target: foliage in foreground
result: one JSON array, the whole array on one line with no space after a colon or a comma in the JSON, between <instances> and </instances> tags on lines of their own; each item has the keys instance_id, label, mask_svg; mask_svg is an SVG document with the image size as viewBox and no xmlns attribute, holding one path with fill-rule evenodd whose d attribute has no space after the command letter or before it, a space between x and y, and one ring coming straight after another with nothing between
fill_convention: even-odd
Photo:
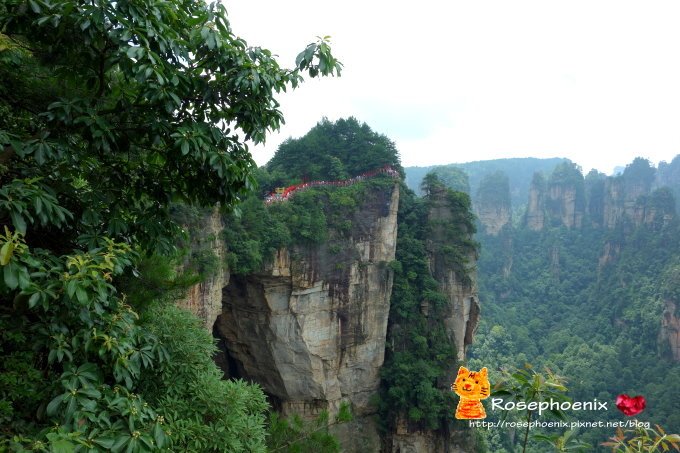
<instances>
[{"instance_id":1,"label":"foliage in foreground","mask_svg":"<svg viewBox=\"0 0 680 453\"><path fill-rule=\"evenodd\" d=\"M650 428L640 428L625 431L618 429L616 435L611 438L611 440L602 444L603 446L610 447L613 453L645 453L650 452L669 451L671 447L676 451L680 451L680 435L676 434L668 434L657 424L656 429Z\"/></svg>"},{"instance_id":2,"label":"foliage in foreground","mask_svg":"<svg viewBox=\"0 0 680 453\"><path fill-rule=\"evenodd\" d=\"M267 440L268 452L275 452L300 453L304 452L331 453L340 452L340 446L336 438L329 433L329 426L345 423L353 420L349 406L343 402L334 421L330 424L328 413L324 410L314 421L305 421L295 414L287 419L283 418L273 411L268 421L269 429Z\"/></svg>"},{"instance_id":3,"label":"foliage in foreground","mask_svg":"<svg viewBox=\"0 0 680 453\"><path fill-rule=\"evenodd\" d=\"M283 120L274 95L300 83L303 70L313 76L339 73L341 66L331 54L327 40L309 46L298 56L295 69L283 69L267 50L252 47L232 34L223 5L199 0L88 2L80 0L7 0L0 5L0 333L0 449L39 451L152 451L203 442L201 448L223 451L222 440L233 451L256 451L264 449L264 404L260 389L240 383L217 383L215 370L196 354L210 354L211 343L190 325L180 323L168 312L163 320L177 322L174 334L197 343L193 356L164 337L163 326L139 325L139 312L121 291L121 278L134 280L140 257L156 253L169 260L182 228L170 217L173 200L196 206L231 206L252 188L254 164L244 140L260 141ZM207 401L206 391L212 391L224 407L188 405L188 401ZM177 382L200 381L206 389L174 387Z\"/></svg>"}]
</instances>

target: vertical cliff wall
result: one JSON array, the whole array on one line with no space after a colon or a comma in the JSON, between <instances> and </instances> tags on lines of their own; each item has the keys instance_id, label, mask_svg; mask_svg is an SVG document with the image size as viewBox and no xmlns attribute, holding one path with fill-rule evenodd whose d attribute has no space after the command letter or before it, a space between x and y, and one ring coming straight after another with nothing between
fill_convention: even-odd
<instances>
[{"instance_id":1,"label":"vertical cliff wall","mask_svg":"<svg viewBox=\"0 0 680 453\"><path fill-rule=\"evenodd\" d=\"M666 299L662 317L660 335L659 341L662 347L668 346L669 351L669 356L675 361L680 362L680 318L677 314L677 305L675 301Z\"/></svg>"},{"instance_id":2,"label":"vertical cliff wall","mask_svg":"<svg viewBox=\"0 0 680 453\"><path fill-rule=\"evenodd\" d=\"M444 192L431 195L431 205L429 213L429 223L433 225L430 239L428 243L428 252L431 272L433 276L440 284L440 291L446 295L448 302L444 316L444 320L447 330L457 349L457 356L460 361L464 360L466 346L472 343L472 339L478 323L480 310L476 282L476 255L466 255L467 264L454 261L445 248L450 241L451 227L458 221L452 207ZM471 235L471 232L464 232L460 234Z\"/></svg>"},{"instance_id":3,"label":"vertical cliff wall","mask_svg":"<svg viewBox=\"0 0 680 453\"><path fill-rule=\"evenodd\" d=\"M607 177L595 171L588 174L584 180L577 166L570 163L563 163L557 166L546 182L542 174L535 174L530 189L524 223L527 228L534 231L541 231L548 227L563 226L570 229L578 229L582 227L586 218L589 225L613 229L626 222L633 227L669 222L674 215L675 210L672 192L664 187L653 192L651 190L655 170L644 160L636 159L622 174L614 177Z\"/></svg>"},{"instance_id":4,"label":"vertical cliff wall","mask_svg":"<svg viewBox=\"0 0 680 453\"><path fill-rule=\"evenodd\" d=\"M540 231L544 228L545 224L544 199L545 197L545 183L544 179L540 173L535 173L531 184L529 190L528 204L525 216L525 224L531 231Z\"/></svg>"},{"instance_id":5,"label":"vertical cliff wall","mask_svg":"<svg viewBox=\"0 0 680 453\"><path fill-rule=\"evenodd\" d=\"M400 375L400 380L408 378L400 374L400 367L419 366L403 362L403 354L413 354L434 369L438 369L427 354L412 345L404 347L415 337L435 348L443 344L455 351L452 362L440 369L435 388L430 388L427 376L419 375L416 387L422 388L422 395L439 391L448 392L457 369L456 362L464 360L467 346L471 343L479 320L480 308L476 282L476 249L471 240L474 225L468 216L467 205L462 194L456 194L433 183L428 186L426 206L421 226L425 226L424 242L425 246L426 273L436 281L438 294L443 297L439 300L428 291L421 292L417 316L409 306L414 302L412 297L405 297L398 308L410 313L396 316L390 322L390 339L403 346L392 346L393 363L390 373ZM427 409L413 403L406 407L388 397L386 401L393 405L391 428L386 440L386 450L393 453L412 452L430 452L434 453L476 451L475 442L468 427L453 420L452 409L445 410L436 422L438 429L432 429L433 418L428 418L431 427L424 426L425 416L413 417L413 411L423 410L438 414L441 409L438 402ZM414 324L424 323L430 332L444 331L438 338L408 326ZM394 390L413 397L398 381L391 380L387 392ZM414 237L406 237L406 241L413 247Z\"/></svg>"},{"instance_id":6,"label":"vertical cliff wall","mask_svg":"<svg viewBox=\"0 0 680 453\"><path fill-rule=\"evenodd\" d=\"M585 198L583 177L578 169L573 163L563 162L556 167L547 182L539 172L534 175L529 193L529 199L525 219L525 224L530 230L541 231L547 226L564 226L570 229L581 228L585 212Z\"/></svg>"},{"instance_id":7,"label":"vertical cliff wall","mask_svg":"<svg viewBox=\"0 0 680 453\"><path fill-rule=\"evenodd\" d=\"M481 181L474 200L474 210L481 226L481 230L485 233L492 236L498 235L505 226L511 224L511 195L508 175L500 170L486 175Z\"/></svg>"},{"instance_id":8,"label":"vertical cliff wall","mask_svg":"<svg viewBox=\"0 0 680 453\"><path fill-rule=\"evenodd\" d=\"M202 215L199 220L200 227L195 229L191 226L189 231L190 239L189 253L197 252L204 256L209 256L214 264L214 268L210 269L203 281L194 285L189 288L185 297L176 302L179 306L188 310L201 319L206 329L212 331L213 324L222 310L222 290L229 283L229 273L224 264L227 247L222 234L224 227L219 210L216 206L210 214Z\"/></svg>"},{"instance_id":9,"label":"vertical cliff wall","mask_svg":"<svg viewBox=\"0 0 680 453\"><path fill-rule=\"evenodd\" d=\"M223 354L222 361L233 376L255 381L262 385L280 411L285 414L297 413L311 418L323 410L328 410L332 417L342 402L349 403L357 419L342 437L346 451L376 451L380 448L377 433L367 418L376 411L369 402L380 386L379 370L383 363L393 273L388 264L395 258L399 188L394 184L390 188L369 192L351 218L352 228L348 235L331 229L329 241L316 246L300 246L279 250L271 263L262 272L245 276L233 276L223 292L223 309L215 324L215 334L222 340ZM374 445L375 449L361 450L362 446Z\"/></svg>"}]
</instances>

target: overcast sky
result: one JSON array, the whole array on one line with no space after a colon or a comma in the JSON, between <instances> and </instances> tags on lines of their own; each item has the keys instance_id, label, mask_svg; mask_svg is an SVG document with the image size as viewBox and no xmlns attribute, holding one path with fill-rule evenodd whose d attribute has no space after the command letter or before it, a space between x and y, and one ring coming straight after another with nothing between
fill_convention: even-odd
<instances>
[{"instance_id":1,"label":"overcast sky","mask_svg":"<svg viewBox=\"0 0 680 453\"><path fill-rule=\"evenodd\" d=\"M510 157L567 157L581 165L586 173L592 167L609 174L614 166L627 164L639 155L655 163L671 160L680 150L680 1L578 0L420 1L345 0L321 1L224 0L235 32L250 44L267 48L279 55L282 66L293 67L296 54L318 36L331 35L334 54L346 65L341 78L309 79L298 89L280 97L286 122L279 134L272 135L264 146L252 148L257 164L267 163L283 139L302 136L324 116L332 120L352 115L395 141L404 166L420 166Z\"/></svg>"}]
</instances>

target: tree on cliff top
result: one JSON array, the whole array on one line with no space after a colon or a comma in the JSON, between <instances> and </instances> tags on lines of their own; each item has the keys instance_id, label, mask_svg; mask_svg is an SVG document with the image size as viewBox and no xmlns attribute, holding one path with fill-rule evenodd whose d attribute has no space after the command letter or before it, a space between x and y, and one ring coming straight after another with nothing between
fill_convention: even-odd
<instances>
[{"instance_id":1,"label":"tree on cliff top","mask_svg":"<svg viewBox=\"0 0 680 453\"><path fill-rule=\"evenodd\" d=\"M400 170L399 155L394 143L384 135L375 132L365 123L361 123L353 117L332 122L325 118L321 121L304 136L298 139L290 139L281 144L276 154L265 167L279 183L284 184L292 179L311 181L316 180L336 180L374 170L387 165Z\"/></svg>"},{"instance_id":2,"label":"tree on cliff top","mask_svg":"<svg viewBox=\"0 0 680 453\"><path fill-rule=\"evenodd\" d=\"M487 174L481 179L479 187L476 194L476 201L482 205L487 206L495 206L504 207L510 210L511 204L509 180L507 174L501 170L496 172Z\"/></svg>"},{"instance_id":3,"label":"tree on cliff top","mask_svg":"<svg viewBox=\"0 0 680 453\"><path fill-rule=\"evenodd\" d=\"M178 449L211 449L208 443L222 441L221 449L257 451L263 448L261 401L250 404L245 392L223 389L242 425L224 428L209 409L200 423L162 418L162 401L153 409L140 391L144 374L174 360L155 335L136 324L137 315L117 289L120 274L130 271L141 252L171 252L179 227L170 217L170 202L179 201L196 205L233 204L252 187L254 164L245 141L262 141L269 130L277 128L283 119L275 94L301 83L303 71L311 76L339 74L342 65L332 56L327 39L310 45L298 56L295 69L283 69L268 50L250 46L231 32L225 9L219 2L208 5L201 0L123 0L117 1L49 0L6 0L0 4L0 307L0 382L10 384L0 388L0 449L70 451L77 445L83 450L148 451L170 444L166 426L173 426ZM57 425L56 431L40 430Z\"/></svg>"},{"instance_id":4,"label":"tree on cliff top","mask_svg":"<svg viewBox=\"0 0 680 453\"><path fill-rule=\"evenodd\" d=\"M639 185L643 190L645 192L649 191L656 175L656 170L646 158L636 157L633 162L627 165L623 173L624 180L627 186L631 187Z\"/></svg>"}]
</instances>

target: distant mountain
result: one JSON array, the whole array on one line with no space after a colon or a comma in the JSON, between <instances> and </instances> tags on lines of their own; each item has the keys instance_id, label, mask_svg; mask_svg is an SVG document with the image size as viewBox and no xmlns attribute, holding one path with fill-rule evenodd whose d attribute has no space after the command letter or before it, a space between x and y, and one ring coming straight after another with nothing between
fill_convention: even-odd
<instances>
[{"instance_id":1,"label":"distant mountain","mask_svg":"<svg viewBox=\"0 0 680 453\"><path fill-rule=\"evenodd\" d=\"M511 203L514 208L526 203L533 174L539 172L548 175L558 164L568 159L562 158L508 158L464 163L456 163L447 165L423 167L406 167L406 184L418 194L421 194L420 185L425 174L434 169L444 169L453 167L462 169L467 174L469 179L470 195L475 198L481 182L484 177L495 172L502 171L508 176L511 193Z\"/></svg>"}]
</instances>

